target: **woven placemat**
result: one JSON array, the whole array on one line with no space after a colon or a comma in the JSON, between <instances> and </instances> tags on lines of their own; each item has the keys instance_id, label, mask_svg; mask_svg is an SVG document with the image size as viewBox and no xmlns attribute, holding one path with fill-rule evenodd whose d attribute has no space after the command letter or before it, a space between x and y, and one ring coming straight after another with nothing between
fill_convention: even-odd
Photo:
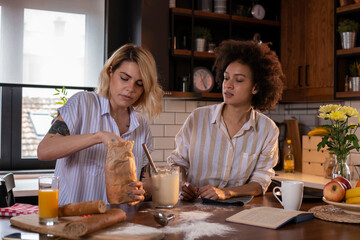
<instances>
[{"instance_id":1,"label":"woven placemat","mask_svg":"<svg viewBox=\"0 0 360 240\"><path fill-rule=\"evenodd\" d=\"M320 219L333 222L350 223L360 223L360 215L350 214L345 212L340 208L336 207L332 205L323 205L319 206L316 206L308 210L313 213L315 217Z\"/></svg>"}]
</instances>

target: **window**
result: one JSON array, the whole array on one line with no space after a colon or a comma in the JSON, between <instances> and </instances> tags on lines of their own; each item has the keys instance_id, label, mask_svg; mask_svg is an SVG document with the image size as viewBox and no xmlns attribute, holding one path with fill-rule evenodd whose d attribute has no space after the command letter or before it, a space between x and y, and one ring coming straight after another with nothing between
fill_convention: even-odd
<instances>
[{"instance_id":1,"label":"window","mask_svg":"<svg viewBox=\"0 0 360 240\"><path fill-rule=\"evenodd\" d=\"M50 76L52 82L60 82L64 85L72 85L73 80L76 79L75 85L83 86L85 82L85 14L79 14L29 9L24 9L24 26L23 57L23 82L28 83L48 84Z\"/></svg>"},{"instance_id":2,"label":"window","mask_svg":"<svg viewBox=\"0 0 360 240\"><path fill-rule=\"evenodd\" d=\"M53 169L55 161L46 162L38 161L36 155L36 149L38 144L49 129L53 116L60 105L56 104L60 97L54 96L55 88L67 87L68 97L78 91L91 90L97 85L98 77L104 63L105 41L105 0L10 0L0 0L0 136L0 147L1 151L0 162L0 170Z\"/></svg>"},{"instance_id":3,"label":"window","mask_svg":"<svg viewBox=\"0 0 360 240\"><path fill-rule=\"evenodd\" d=\"M59 95L53 95L57 93L55 89L51 88L35 88L23 87L22 91L21 130L21 158L37 158L37 147L40 142L49 130L53 119L57 113L56 109L62 105L58 103L60 99ZM67 98L71 97L75 93L80 90L74 90L70 89L65 91L67 92L66 96Z\"/></svg>"}]
</instances>

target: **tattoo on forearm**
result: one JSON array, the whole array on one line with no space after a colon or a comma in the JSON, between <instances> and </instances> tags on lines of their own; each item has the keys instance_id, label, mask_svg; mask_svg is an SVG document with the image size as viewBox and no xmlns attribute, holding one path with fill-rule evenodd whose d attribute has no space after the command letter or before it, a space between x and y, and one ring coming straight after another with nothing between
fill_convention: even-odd
<instances>
[{"instance_id":1,"label":"tattoo on forearm","mask_svg":"<svg viewBox=\"0 0 360 240\"><path fill-rule=\"evenodd\" d=\"M64 136L69 135L70 135L69 130L65 122L64 121L56 120L54 124L51 127L48 133L55 134L59 133L60 134Z\"/></svg>"}]
</instances>

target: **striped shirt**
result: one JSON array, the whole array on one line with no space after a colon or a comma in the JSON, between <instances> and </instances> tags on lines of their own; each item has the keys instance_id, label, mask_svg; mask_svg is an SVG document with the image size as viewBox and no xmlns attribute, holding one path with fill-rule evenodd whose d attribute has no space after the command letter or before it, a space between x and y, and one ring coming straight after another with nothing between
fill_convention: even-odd
<instances>
[{"instance_id":1,"label":"striped shirt","mask_svg":"<svg viewBox=\"0 0 360 240\"><path fill-rule=\"evenodd\" d=\"M67 157L56 160L55 176L59 176L59 204L65 204L75 202L95 200L103 200L107 203L104 166L106 159L107 151L104 144L97 144ZM71 135L94 133L100 131L108 131L120 135L117 124L110 114L110 109L109 100L96 94L95 92L79 92L70 98L64 106L58 109L68 128ZM152 151L150 128L146 119L131 108L130 117L130 126L128 131L120 136L126 140L133 140L134 144L133 153L135 158L137 179L140 179L141 168L147 164L147 159L141 144L146 143L150 151Z\"/></svg>"},{"instance_id":2,"label":"striped shirt","mask_svg":"<svg viewBox=\"0 0 360 240\"><path fill-rule=\"evenodd\" d=\"M221 114L224 106L224 103L202 107L195 110L191 113L178 133L175 137L176 144L176 148L168 158L168 163L172 165L176 164L187 168L187 181L193 185L199 187L210 185L221 189L227 187L240 186L250 182L256 182L260 184L264 193L268 187L274 174L273 168L276 164L278 160L278 138L279 130L273 121L263 114L251 109L250 118L231 139L229 135Z\"/></svg>"}]
</instances>

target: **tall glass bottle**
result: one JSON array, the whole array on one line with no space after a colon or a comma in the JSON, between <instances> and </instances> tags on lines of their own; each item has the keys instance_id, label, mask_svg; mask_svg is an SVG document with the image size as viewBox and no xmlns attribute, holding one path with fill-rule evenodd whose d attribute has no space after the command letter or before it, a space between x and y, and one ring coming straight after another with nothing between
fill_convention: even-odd
<instances>
[{"instance_id":1,"label":"tall glass bottle","mask_svg":"<svg viewBox=\"0 0 360 240\"><path fill-rule=\"evenodd\" d=\"M293 147L290 139L287 139L284 148L284 159L283 164L284 162L284 168L283 168L285 173L294 173L295 167L295 161L293 151Z\"/></svg>"}]
</instances>

